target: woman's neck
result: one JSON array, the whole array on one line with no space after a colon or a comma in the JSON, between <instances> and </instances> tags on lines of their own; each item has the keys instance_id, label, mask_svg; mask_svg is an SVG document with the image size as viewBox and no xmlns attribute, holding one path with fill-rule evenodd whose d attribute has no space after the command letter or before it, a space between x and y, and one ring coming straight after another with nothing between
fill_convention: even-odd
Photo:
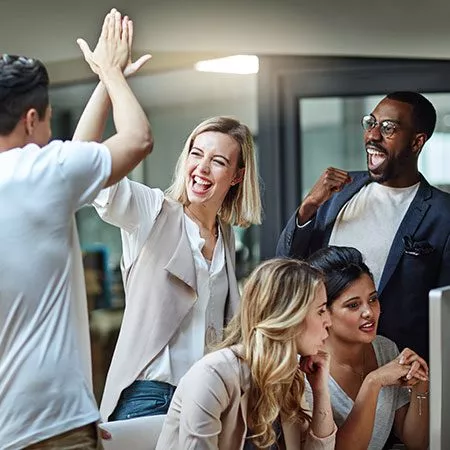
<instances>
[{"instance_id":1,"label":"woman's neck","mask_svg":"<svg viewBox=\"0 0 450 450\"><path fill-rule=\"evenodd\" d=\"M327 340L327 348L331 356L333 361L350 366L361 366L362 357L367 351L367 349L371 344L357 342L353 343L347 341L343 341L334 337L330 334L329 338Z\"/></svg>"},{"instance_id":2,"label":"woman's neck","mask_svg":"<svg viewBox=\"0 0 450 450\"><path fill-rule=\"evenodd\" d=\"M216 229L217 215L217 211L214 209L210 209L204 206L190 204L185 207L185 211L191 219L195 221L200 227L208 230L212 232Z\"/></svg>"}]
</instances>

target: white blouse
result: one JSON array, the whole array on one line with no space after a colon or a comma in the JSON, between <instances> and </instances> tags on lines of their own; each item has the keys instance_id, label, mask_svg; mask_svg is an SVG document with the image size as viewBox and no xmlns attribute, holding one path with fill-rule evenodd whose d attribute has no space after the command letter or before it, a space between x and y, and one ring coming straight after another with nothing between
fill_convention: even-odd
<instances>
[{"instance_id":1,"label":"white blouse","mask_svg":"<svg viewBox=\"0 0 450 450\"><path fill-rule=\"evenodd\" d=\"M201 252L206 241L201 237L198 225L185 214L184 219L186 231L192 252L197 276L197 301L169 342L151 363L137 377L141 380L161 381L177 386L180 379L196 361L202 358L205 352L205 344L221 338L225 312L225 305L228 292L228 279L225 262L225 254L223 238L220 229L211 262L207 261ZM120 183L101 192L94 204L101 217L106 221L121 228L124 265L128 267L135 261L143 247L162 207L164 195L160 189L152 189L124 178Z\"/></svg>"}]
</instances>

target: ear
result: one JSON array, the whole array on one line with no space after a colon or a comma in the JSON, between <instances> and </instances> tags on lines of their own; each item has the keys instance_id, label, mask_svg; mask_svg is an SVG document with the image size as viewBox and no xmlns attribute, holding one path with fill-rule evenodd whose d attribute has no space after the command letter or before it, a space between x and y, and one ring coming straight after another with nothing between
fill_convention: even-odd
<instances>
[{"instance_id":1,"label":"ear","mask_svg":"<svg viewBox=\"0 0 450 450\"><path fill-rule=\"evenodd\" d=\"M414 154L418 157L427 139L427 135L424 133L417 133L415 137L412 144L411 148Z\"/></svg>"},{"instance_id":2,"label":"ear","mask_svg":"<svg viewBox=\"0 0 450 450\"><path fill-rule=\"evenodd\" d=\"M39 116L36 109L32 108L26 112L26 113L24 117L25 133L26 131L27 136L32 136L37 125L39 121Z\"/></svg>"},{"instance_id":3,"label":"ear","mask_svg":"<svg viewBox=\"0 0 450 450\"><path fill-rule=\"evenodd\" d=\"M245 171L245 168L240 168L242 169L238 169L231 183L231 186L233 186L240 183L243 179Z\"/></svg>"}]
</instances>

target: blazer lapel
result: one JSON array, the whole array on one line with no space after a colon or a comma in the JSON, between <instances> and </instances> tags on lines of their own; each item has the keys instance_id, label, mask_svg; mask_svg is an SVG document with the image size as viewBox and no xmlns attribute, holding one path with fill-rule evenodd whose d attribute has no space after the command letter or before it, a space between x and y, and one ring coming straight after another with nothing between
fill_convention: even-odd
<instances>
[{"instance_id":1,"label":"blazer lapel","mask_svg":"<svg viewBox=\"0 0 450 450\"><path fill-rule=\"evenodd\" d=\"M430 206L427 200L431 197L432 193L429 183L421 176L421 183L417 193L406 213L399 227L392 243L384 269L382 275L378 289L380 296L390 279L399 262L404 250L403 238L407 235L413 236Z\"/></svg>"},{"instance_id":2,"label":"blazer lapel","mask_svg":"<svg viewBox=\"0 0 450 450\"><path fill-rule=\"evenodd\" d=\"M230 240L235 236L230 236L233 232L232 226L226 227L219 221L222 235L225 257L226 268L228 281L228 295L225 312L224 325L228 324L228 323L239 309L240 299L239 290L235 273L235 255L231 255L230 244Z\"/></svg>"},{"instance_id":3,"label":"blazer lapel","mask_svg":"<svg viewBox=\"0 0 450 450\"><path fill-rule=\"evenodd\" d=\"M327 245L329 241L334 224L339 213L345 204L369 181L369 177L367 171L362 174L355 175L353 182L346 187L338 194L337 193L335 199L332 198L330 206L325 219L325 225L324 244Z\"/></svg>"},{"instance_id":4,"label":"blazer lapel","mask_svg":"<svg viewBox=\"0 0 450 450\"><path fill-rule=\"evenodd\" d=\"M250 378L250 372L248 366L244 363L238 359L239 363L239 370L241 391L242 393L240 401L240 407L244 429L243 439L241 443L241 448L243 448L247 435L248 429L247 423L248 405L249 398Z\"/></svg>"},{"instance_id":5,"label":"blazer lapel","mask_svg":"<svg viewBox=\"0 0 450 450\"><path fill-rule=\"evenodd\" d=\"M181 221L180 225L182 228L179 242L171 258L165 267L166 270L189 286L197 293L197 283L194 259L192 253L187 235L184 226L184 217L182 213L181 217Z\"/></svg>"}]
</instances>

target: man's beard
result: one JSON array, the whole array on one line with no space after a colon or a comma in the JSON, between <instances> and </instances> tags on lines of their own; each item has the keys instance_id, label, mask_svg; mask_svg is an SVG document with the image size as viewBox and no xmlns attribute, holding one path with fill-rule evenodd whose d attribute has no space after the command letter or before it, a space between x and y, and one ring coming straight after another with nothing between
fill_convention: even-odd
<instances>
[{"instance_id":1,"label":"man's beard","mask_svg":"<svg viewBox=\"0 0 450 450\"><path fill-rule=\"evenodd\" d=\"M405 148L392 159L391 160L388 153L387 160L383 163L384 167L380 173L372 173L369 169L368 171L370 180L376 182L380 183L384 183L388 181L394 180L400 177L407 171L410 164L410 158L413 157L412 151L408 148Z\"/></svg>"}]
</instances>

